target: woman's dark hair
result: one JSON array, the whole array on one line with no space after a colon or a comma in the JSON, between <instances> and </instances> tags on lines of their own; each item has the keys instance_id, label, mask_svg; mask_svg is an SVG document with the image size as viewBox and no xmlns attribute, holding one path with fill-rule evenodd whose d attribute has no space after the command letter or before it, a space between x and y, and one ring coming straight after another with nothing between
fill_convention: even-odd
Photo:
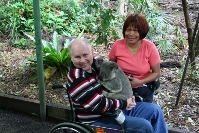
<instances>
[{"instance_id":1,"label":"woman's dark hair","mask_svg":"<svg viewBox=\"0 0 199 133\"><path fill-rule=\"evenodd\" d=\"M138 29L138 32L140 36L140 40L141 39L145 38L149 30L149 25L146 19L143 15L136 13L134 14L132 14L127 17L124 23L123 28L123 33L122 31L124 39L125 37L125 33L126 29L130 26L132 26L137 29Z\"/></svg>"}]
</instances>

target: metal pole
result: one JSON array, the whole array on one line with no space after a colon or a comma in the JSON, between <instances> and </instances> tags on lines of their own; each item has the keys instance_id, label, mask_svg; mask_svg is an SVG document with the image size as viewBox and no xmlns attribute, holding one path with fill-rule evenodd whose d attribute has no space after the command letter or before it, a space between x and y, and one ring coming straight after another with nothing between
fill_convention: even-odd
<instances>
[{"instance_id":1,"label":"metal pole","mask_svg":"<svg viewBox=\"0 0 199 133\"><path fill-rule=\"evenodd\" d=\"M42 120L45 120L46 118L46 104L45 95L44 78L43 62L42 51L41 34L40 16L40 9L39 0L33 0L33 5L34 19L35 35L36 48L37 62L37 68L38 82L39 92L40 108L40 116Z\"/></svg>"}]
</instances>

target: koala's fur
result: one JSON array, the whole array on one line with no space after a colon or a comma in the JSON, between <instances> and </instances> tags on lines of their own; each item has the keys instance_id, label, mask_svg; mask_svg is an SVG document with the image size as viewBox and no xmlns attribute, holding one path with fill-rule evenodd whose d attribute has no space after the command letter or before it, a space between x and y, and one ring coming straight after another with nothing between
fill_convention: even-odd
<instances>
[{"instance_id":1,"label":"koala's fur","mask_svg":"<svg viewBox=\"0 0 199 133\"><path fill-rule=\"evenodd\" d=\"M110 98L119 99L127 100L128 98L132 97L133 93L131 85L129 80L122 70L121 69L117 64L117 63L110 61L103 61L102 65L101 63L100 72L98 78L98 82L104 86L104 87L110 91L111 92L107 92L103 91L103 95Z\"/></svg>"}]
</instances>

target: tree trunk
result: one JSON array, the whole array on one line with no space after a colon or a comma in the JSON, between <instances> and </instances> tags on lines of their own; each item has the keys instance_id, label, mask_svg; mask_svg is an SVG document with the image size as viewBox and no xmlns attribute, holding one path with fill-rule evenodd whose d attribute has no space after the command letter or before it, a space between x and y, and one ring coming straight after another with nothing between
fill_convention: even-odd
<instances>
[{"instance_id":1,"label":"tree trunk","mask_svg":"<svg viewBox=\"0 0 199 133\"><path fill-rule=\"evenodd\" d=\"M189 15L188 11L187 2L186 0L182 0L183 11L184 13L185 21L187 29L188 37L189 52L190 56L189 54L190 58L190 60L192 67L193 69L195 65L195 49L192 48L194 48L193 46L193 42L192 37L193 39L193 34L190 21Z\"/></svg>"},{"instance_id":2,"label":"tree trunk","mask_svg":"<svg viewBox=\"0 0 199 133\"><path fill-rule=\"evenodd\" d=\"M198 27L199 23L199 12L198 15L196 23L194 30L193 37L193 44L194 48L192 48L196 50L196 52L195 56L199 55L199 31Z\"/></svg>"},{"instance_id":3,"label":"tree trunk","mask_svg":"<svg viewBox=\"0 0 199 133\"><path fill-rule=\"evenodd\" d=\"M127 15L127 6L128 0L118 0L118 6L117 10L119 14L124 15L124 16Z\"/></svg>"},{"instance_id":4,"label":"tree trunk","mask_svg":"<svg viewBox=\"0 0 199 133\"><path fill-rule=\"evenodd\" d=\"M198 56L199 54L199 29L197 33L197 34L194 40L194 49L196 50L196 54L194 55Z\"/></svg>"}]
</instances>

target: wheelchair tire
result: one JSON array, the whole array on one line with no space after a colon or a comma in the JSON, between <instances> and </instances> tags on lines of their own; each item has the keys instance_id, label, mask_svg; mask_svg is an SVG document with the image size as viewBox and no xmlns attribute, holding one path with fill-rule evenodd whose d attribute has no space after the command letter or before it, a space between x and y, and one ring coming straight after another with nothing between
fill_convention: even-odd
<instances>
[{"instance_id":1,"label":"wheelchair tire","mask_svg":"<svg viewBox=\"0 0 199 133\"><path fill-rule=\"evenodd\" d=\"M66 122L58 124L51 129L50 133L93 133L81 125L76 123Z\"/></svg>"}]
</instances>

